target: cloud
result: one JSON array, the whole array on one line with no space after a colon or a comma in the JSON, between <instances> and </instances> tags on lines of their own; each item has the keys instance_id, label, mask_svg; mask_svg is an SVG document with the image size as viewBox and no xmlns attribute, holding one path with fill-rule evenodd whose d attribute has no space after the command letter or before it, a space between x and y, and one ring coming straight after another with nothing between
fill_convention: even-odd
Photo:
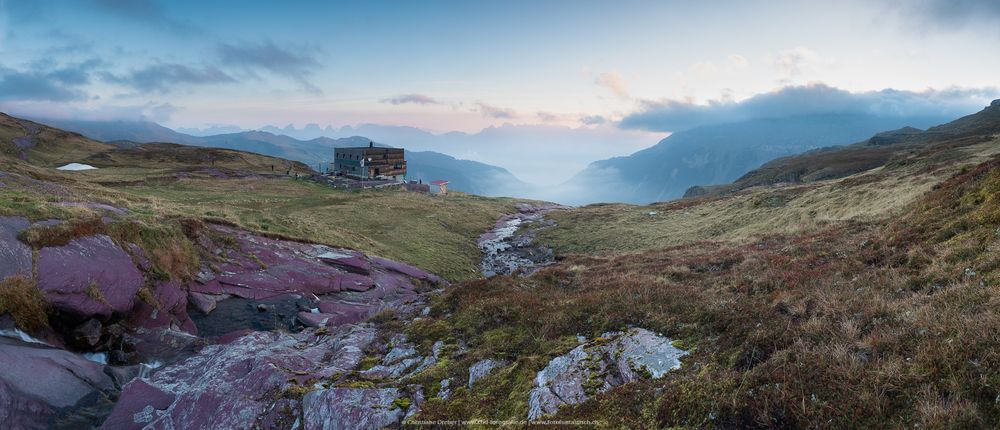
<instances>
[{"instance_id":1,"label":"cloud","mask_svg":"<svg viewBox=\"0 0 1000 430\"><path fill-rule=\"evenodd\" d=\"M435 98L426 95L418 94L402 94L380 100L383 103L398 105L411 103L414 104L426 105L435 104L443 104Z\"/></svg>"},{"instance_id":2,"label":"cloud","mask_svg":"<svg viewBox=\"0 0 1000 430\"><path fill-rule=\"evenodd\" d=\"M39 119L54 119L92 121L151 121L160 123L169 121L173 114L184 109L168 103L148 102L143 104L127 105L105 105L84 107L74 103L47 101L20 101L8 102L0 101L0 110L4 111L16 116Z\"/></svg>"},{"instance_id":3,"label":"cloud","mask_svg":"<svg viewBox=\"0 0 1000 430\"><path fill-rule=\"evenodd\" d=\"M594 83L599 86L605 87L618 96L625 99L630 98L627 81L616 71L600 73L595 79Z\"/></svg>"},{"instance_id":4,"label":"cloud","mask_svg":"<svg viewBox=\"0 0 1000 430\"><path fill-rule=\"evenodd\" d=\"M178 86L232 83L236 81L233 77L215 66L191 66L174 63L155 63L139 69L135 69L122 75L107 72L102 75L106 81L127 86L141 92L154 92L165 93L174 91Z\"/></svg>"},{"instance_id":5,"label":"cloud","mask_svg":"<svg viewBox=\"0 0 1000 430\"><path fill-rule=\"evenodd\" d=\"M760 94L739 102L724 98L699 104L691 100L642 100L638 111L624 117L619 124L620 128L653 131L677 131L709 124L730 123L754 119L775 118L809 115L851 114L890 117L916 116L955 117L969 113L986 104L1000 93L1000 89L994 87L978 88L965 88L955 87L938 90L910 91L890 89L864 92L851 92L819 83L799 86L787 86L772 92Z\"/></svg>"},{"instance_id":6,"label":"cloud","mask_svg":"<svg viewBox=\"0 0 1000 430\"><path fill-rule=\"evenodd\" d=\"M26 70L18 70L0 66L0 100L11 101L38 100L43 101L71 101L88 99L88 94L81 88L90 83L93 71L103 63L97 59L92 59L83 62L68 64L56 67L49 61L40 61L33 64Z\"/></svg>"},{"instance_id":7,"label":"cloud","mask_svg":"<svg viewBox=\"0 0 1000 430\"><path fill-rule=\"evenodd\" d=\"M886 6L897 13L917 31L925 31L928 26L944 30L954 30L974 24L1000 21L1000 2L992 0L890 0L885 2Z\"/></svg>"},{"instance_id":8,"label":"cloud","mask_svg":"<svg viewBox=\"0 0 1000 430\"><path fill-rule=\"evenodd\" d=\"M833 60L822 56L816 52L804 47L796 47L790 49L779 51L775 57L771 60L772 65L779 73L779 82L786 84L790 83L796 79L816 71L819 69L834 64Z\"/></svg>"},{"instance_id":9,"label":"cloud","mask_svg":"<svg viewBox=\"0 0 1000 430\"><path fill-rule=\"evenodd\" d=\"M540 121L545 122L557 122L561 120L561 117L558 115L553 113L540 111L536 115Z\"/></svg>"},{"instance_id":10,"label":"cloud","mask_svg":"<svg viewBox=\"0 0 1000 430\"><path fill-rule=\"evenodd\" d=\"M486 117L500 119L513 119L517 117L517 113L512 109L499 107L487 104L483 102L476 102L476 110Z\"/></svg>"},{"instance_id":11,"label":"cloud","mask_svg":"<svg viewBox=\"0 0 1000 430\"><path fill-rule=\"evenodd\" d=\"M728 56L728 58L731 65L736 68L744 68L750 63L744 56L737 54L732 54Z\"/></svg>"},{"instance_id":12,"label":"cloud","mask_svg":"<svg viewBox=\"0 0 1000 430\"><path fill-rule=\"evenodd\" d=\"M320 61L316 57L318 51L306 52L306 48L286 49L270 41L259 43L242 43L236 44L222 43L218 45L217 49L221 62L228 67L238 67L252 73L263 71L290 79L301 85L304 90L315 93L322 93L321 89L311 82L310 78L321 65Z\"/></svg>"},{"instance_id":13,"label":"cloud","mask_svg":"<svg viewBox=\"0 0 1000 430\"><path fill-rule=\"evenodd\" d=\"M164 10L158 2L151 0L90 0L95 5L96 9L127 20L163 28L176 35L188 35L204 33L204 29L188 21L174 19Z\"/></svg>"},{"instance_id":14,"label":"cloud","mask_svg":"<svg viewBox=\"0 0 1000 430\"><path fill-rule=\"evenodd\" d=\"M599 115L587 115L589 116L584 116L580 118L580 123L587 125L600 125L605 123L609 121L603 116Z\"/></svg>"}]
</instances>

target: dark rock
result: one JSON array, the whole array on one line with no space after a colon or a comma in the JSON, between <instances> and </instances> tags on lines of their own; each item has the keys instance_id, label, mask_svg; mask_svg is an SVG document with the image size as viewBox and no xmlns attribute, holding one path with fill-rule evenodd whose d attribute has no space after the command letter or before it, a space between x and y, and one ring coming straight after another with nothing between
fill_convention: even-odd
<instances>
[{"instance_id":1,"label":"dark rock","mask_svg":"<svg viewBox=\"0 0 1000 430\"><path fill-rule=\"evenodd\" d=\"M99 315L107 317L114 313L124 314L130 310L135 302L137 292L144 282L142 274L134 265L129 255L104 234L74 239L64 246L43 248L40 252L38 262L38 286L56 309L83 316Z\"/></svg>"},{"instance_id":2,"label":"dark rock","mask_svg":"<svg viewBox=\"0 0 1000 430\"><path fill-rule=\"evenodd\" d=\"M102 324L97 319L88 319L88 320L73 330L73 334L75 338L80 344L92 347L99 343L102 333Z\"/></svg>"}]
</instances>

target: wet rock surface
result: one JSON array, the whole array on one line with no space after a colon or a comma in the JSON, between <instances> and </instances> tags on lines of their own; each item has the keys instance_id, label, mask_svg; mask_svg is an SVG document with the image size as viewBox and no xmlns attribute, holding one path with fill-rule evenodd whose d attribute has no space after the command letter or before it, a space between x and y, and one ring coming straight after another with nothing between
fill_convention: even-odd
<instances>
[{"instance_id":1,"label":"wet rock surface","mask_svg":"<svg viewBox=\"0 0 1000 430\"><path fill-rule=\"evenodd\" d=\"M554 359L536 375L534 387L530 393L528 419L535 420L556 413L561 405L582 403L595 394L604 392L614 387L643 378L660 378L669 371L680 367L680 358L687 353L671 345L671 340L644 329L634 328L624 332L610 333L597 340L579 346L567 353Z\"/></svg>"},{"instance_id":2,"label":"wet rock surface","mask_svg":"<svg viewBox=\"0 0 1000 430\"><path fill-rule=\"evenodd\" d=\"M480 236L478 244L484 255L479 267L486 278L498 275L510 275L515 273L530 274L536 269L552 262L554 257L551 249L534 243L535 236L539 230L555 226L554 222L545 218L545 214L553 211L567 209L562 205L549 204L536 206L521 203L517 205L518 213L503 216L497 221L494 228Z\"/></svg>"}]
</instances>

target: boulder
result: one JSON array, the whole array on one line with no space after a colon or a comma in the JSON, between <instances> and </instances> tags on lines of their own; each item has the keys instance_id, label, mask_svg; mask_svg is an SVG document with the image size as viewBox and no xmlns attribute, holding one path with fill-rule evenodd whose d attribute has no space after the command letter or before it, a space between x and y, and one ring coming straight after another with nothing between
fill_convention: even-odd
<instances>
[{"instance_id":1,"label":"boulder","mask_svg":"<svg viewBox=\"0 0 1000 430\"><path fill-rule=\"evenodd\" d=\"M38 286L56 309L82 316L109 316L113 313L123 314L129 311L135 303L137 292L144 282L144 276L135 266L130 256L105 234L74 239L64 246L42 248L38 260Z\"/></svg>"},{"instance_id":2,"label":"boulder","mask_svg":"<svg viewBox=\"0 0 1000 430\"><path fill-rule=\"evenodd\" d=\"M566 354L555 358L543 369L536 376L529 400L529 420L536 420L546 415L555 414L561 405L582 403L594 394L604 392L614 387L634 381L644 377L660 378L669 371L680 367L680 357L686 354L683 350L673 347L669 340L645 329L637 328L623 332L609 333L598 340L578 346Z\"/></svg>"},{"instance_id":3,"label":"boulder","mask_svg":"<svg viewBox=\"0 0 1000 430\"><path fill-rule=\"evenodd\" d=\"M22 217L0 217L0 281L10 276L19 275L31 277L32 273L32 252L31 248L17 239L18 234L31 225L27 219Z\"/></svg>"}]
</instances>

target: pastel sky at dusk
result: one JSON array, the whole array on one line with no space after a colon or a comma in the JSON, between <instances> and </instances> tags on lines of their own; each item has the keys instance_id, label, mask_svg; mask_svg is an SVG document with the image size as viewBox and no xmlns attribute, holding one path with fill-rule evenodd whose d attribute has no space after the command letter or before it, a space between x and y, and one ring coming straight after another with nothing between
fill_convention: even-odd
<instances>
[{"instance_id":1,"label":"pastel sky at dusk","mask_svg":"<svg viewBox=\"0 0 1000 430\"><path fill-rule=\"evenodd\" d=\"M663 105L712 106L731 104L790 85L821 84L856 94L888 89L953 99L965 108L992 97L1000 83L1000 8L997 2L939 1L708 1L704 2L632 1L481 1L340 2L318 1L226 1L0 0L0 110L31 115L88 118L143 117L175 127L202 127L217 123L252 128L270 124L343 125L369 123L416 126L433 131L473 131L499 124L556 124L570 127L633 124L622 119Z\"/></svg>"}]
</instances>

